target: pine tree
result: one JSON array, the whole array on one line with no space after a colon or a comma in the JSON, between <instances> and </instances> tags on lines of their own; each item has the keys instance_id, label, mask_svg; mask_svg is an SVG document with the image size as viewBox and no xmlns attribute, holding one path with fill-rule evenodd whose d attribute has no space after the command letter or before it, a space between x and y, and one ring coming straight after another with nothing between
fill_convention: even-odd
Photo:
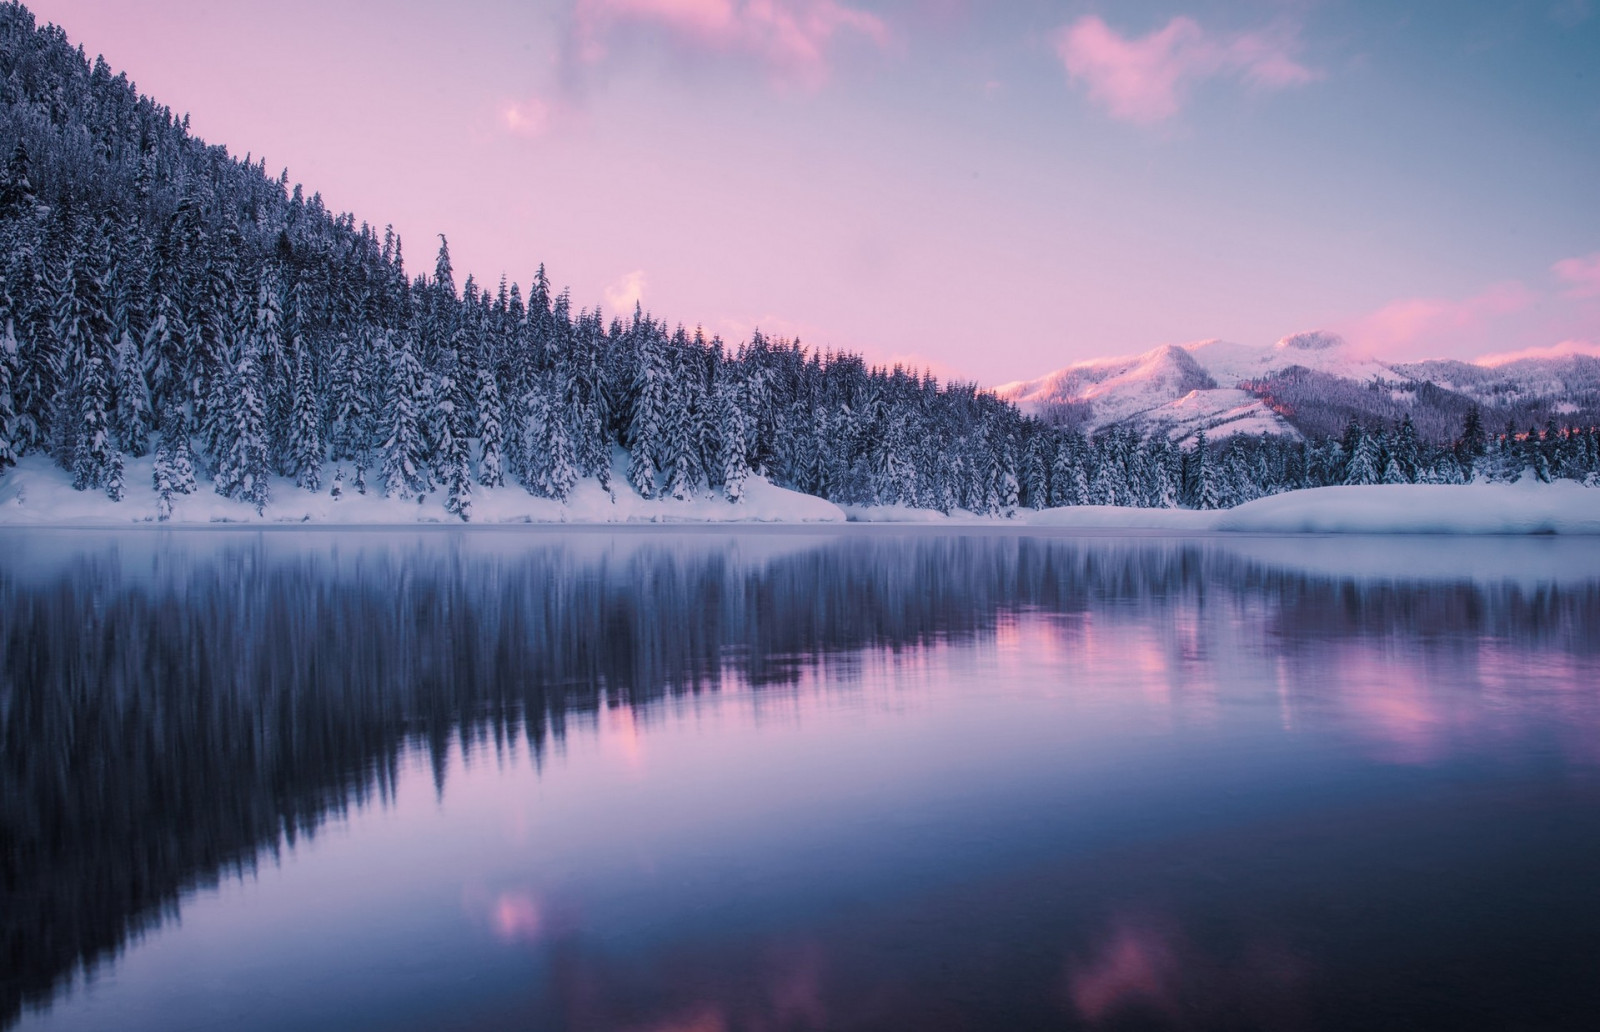
<instances>
[{"instance_id":1,"label":"pine tree","mask_svg":"<svg viewBox=\"0 0 1600 1032\"><path fill-rule=\"evenodd\" d=\"M116 361L114 435L120 449L140 458L148 453L148 436L150 428L150 396L140 352L129 333L124 330L118 343Z\"/></svg>"},{"instance_id":2,"label":"pine tree","mask_svg":"<svg viewBox=\"0 0 1600 1032\"><path fill-rule=\"evenodd\" d=\"M1345 477L1345 483L1351 485L1372 485L1380 482L1382 476L1379 447L1373 436L1358 426Z\"/></svg>"},{"instance_id":3,"label":"pine tree","mask_svg":"<svg viewBox=\"0 0 1600 1032\"><path fill-rule=\"evenodd\" d=\"M295 353L289 438L290 470L300 488L314 492L320 489L324 451L321 435L321 424L311 371L311 360L303 344Z\"/></svg>"},{"instance_id":4,"label":"pine tree","mask_svg":"<svg viewBox=\"0 0 1600 1032\"><path fill-rule=\"evenodd\" d=\"M196 488L195 476L187 433L180 414L171 410L162 420L163 429L156 451L152 479L157 494L158 518L164 522L171 517L174 494L192 494ZM168 404L175 406L177 402L173 401Z\"/></svg>"},{"instance_id":5,"label":"pine tree","mask_svg":"<svg viewBox=\"0 0 1600 1032\"><path fill-rule=\"evenodd\" d=\"M226 390L214 404L216 473L213 477L217 494L251 503L261 515L270 499L271 452L268 437L265 392L255 333L245 333L231 367L216 380L226 385Z\"/></svg>"},{"instance_id":6,"label":"pine tree","mask_svg":"<svg viewBox=\"0 0 1600 1032\"><path fill-rule=\"evenodd\" d=\"M16 409L13 385L15 381L19 359L19 350L12 319L7 318L0 332L0 475L16 463L19 450L14 439L16 428Z\"/></svg>"},{"instance_id":7,"label":"pine tree","mask_svg":"<svg viewBox=\"0 0 1600 1032\"><path fill-rule=\"evenodd\" d=\"M397 342L389 342L390 370L384 399L383 422L385 433L382 449L382 471L386 496L403 500L428 493L433 486L428 474L428 458L423 437L419 403L423 390L424 375L413 349L409 334L399 334Z\"/></svg>"},{"instance_id":8,"label":"pine tree","mask_svg":"<svg viewBox=\"0 0 1600 1032\"><path fill-rule=\"evenodd\" d=\"M746 457L746 422L740 405L738 385L725 376L719 383L717 389L717 406L718 438L720 443L721 477L724 495L730 503L740 503L744 495L744 485L750 473Z\"/></svg>"},{"instance_id":9,"label":"pine tree","mask_svg":"<svg viewBox=\"0 0 1600 1032\"><path fill-rule=\"evenodd\" d=\"M1035 435L1030 440L1025 452L1023 466L1022 489L1026 504L1031 508L1038 509L1046 508L1049 503L1049 481L1046 457L1044 451L1044 439L1042 435Z\"/></svg>"},{"instance_id":10,"label":"pine tree","mask_svg":"<svg viewBox=\"0 0 1600 1032\"><path fill-rule=\"evenodd\" d=\"M476 375L478 418L477 432L480 442L479 483L488 487L504 486L504 437L501 398L498 383L490 363L485 362L478 367Z\"/></svg>"},{"instance_id":11,"label":"pine tree","mask_svg":"<svg viewBox=\"0 0 1600 1032\"><path fill-rule=\"evenodd\" d=\"M681 392L674 391L675 398L668 404L662 460L666 494L674 500L685 501L693 498L698 478L694 457L695 445L688 402Z\"/></svg>"},{"instance_id":12,"label":"pine tree","mask_svg":"<svg viewBox=\"0 0 1600 1032\"><path fill-rule=\"evenodd\" d=\"M630 460L628 478L637 492L646 499L655 497L657 469L656 457L660 444L665 377L653 328L647 323L640 329L640 314L636 308L634 337L638 338L638 351L632 391L633 403L628 426Z\"/></svg>"},{"instance_id":13,"label":"pine tree","mask_svg":"<svg viewBox=\"0 0 1600 1032\"><path fill-rule=\"evenodd\" d=\"M1407 414L1403 419L1396 433L1389 459L1394 466L1399 479L1392 482L1407 483L1417 482L1422 463L1419 442L1411 416ZM1387 470L1385 482L1391 482L1387 478Z\"/></svg>"},{"instance_id":14,"label":"pine tree","mask_svg":"<svg viewBox=\"0 0 1600 1032\"><path fill-rule=\"evenodd\" d=\"M1463 482L1471 482L1479 472L1478 468L1487 453L1487 438L1479 406L1473 405L1464 418L1462 433L1455 446L1457 460L1463 472Z\"/></svg>"},{"instance_id":15,"label":"pine tree","mask_svg":"<svg viewBox=\"0 0 1600 1032\"><path fill-rule=\"evenodd\" d=\"M470 454L461 415L465 407L461 401L461 394L453 381L447 378L440 388L440 428L436 451L439 477L446 490L446 509L464 522L470 522L472 506L472 475Z\"/></svg>"},{"instance_id":16,"label":"pine tree","mask_svg":"<svg viewBox=\"0 0 1600 1032\"><path fill-rule=\"evenodd\" d=\"M113 397L113 350L110 319L105 307L104 286L108 261L103 236L92 235L71 262L62 296L58 335L76 373L68 396L61 405L62 436L69 441L74 488L81 490L105 487L111 475L115 449L110 426Z\"/></svg>"}]
</instances>

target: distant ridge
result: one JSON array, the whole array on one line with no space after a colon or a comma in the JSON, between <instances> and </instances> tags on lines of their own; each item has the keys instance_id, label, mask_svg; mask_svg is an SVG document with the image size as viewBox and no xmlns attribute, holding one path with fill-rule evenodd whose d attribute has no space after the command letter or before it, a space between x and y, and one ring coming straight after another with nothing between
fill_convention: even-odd
<instances>
[{"instance_id":1,"label":"distant ridge","mask_svg":"<svg viewBox=\"0 0 1600 1032\"><path fill-rule=\"evenodd\" d=\"M1542 426L1551 419L1562 425L1592 426L1600 422L1600 358L1579 352L1469 361L1392 362L1366 357L1335 333L1311 331L1293 334L1265 347L1210 340L1160 347L1139 355L1081 361L1034 379L999 385L994 393L1048 420L1091 432L1115 426L1162 431L1184 441L1202 429L1213 439L1247 433L1316 438L1334 436L1353 418L1365 425L1390 425L1410 415L1421 438L1434 443L1448 443L1459 431L1465 414L1476 405L1492 428Z\"/></svg>"}]
</instances>

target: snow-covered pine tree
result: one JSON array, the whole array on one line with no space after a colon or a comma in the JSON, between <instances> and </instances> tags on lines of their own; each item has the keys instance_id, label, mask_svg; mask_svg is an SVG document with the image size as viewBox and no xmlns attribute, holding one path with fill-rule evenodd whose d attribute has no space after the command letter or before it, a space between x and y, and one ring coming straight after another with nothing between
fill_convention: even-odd
<instances>
[{"instance_id":1,"label":"snow-covered pine tree","mask_svg":"<svg viewBox=\"0 0 1600 1032\"><path fill-rule=\"evenodd\" d=\"M423 414L419 411L424 389L424 374L416 355L410 334L401 332L386 342L390 366L384 398L382 421L384 436L382 447L382 473L387 497L405 500L429 492L433 486L428 471L428 456L422 428Z\"/></svg>"},{"instance_id":2,"label":"snow-covered pine tree","mask_svg":"<svg viewBox=\"0 0 1600 1032\"><path fill-rule=\"evenodd\" d=\"M669 393L661 459L665 494L675 500L684 501L693 498L699 480L695 453L697 449L688 393L687 377L682 375L681 371Z\"/></svg>"},{"instance_id":3,"label":"snow-covered pine tree","mask_svg":"<svg viewBox=\"0 0 1600 1032\"><path fill-rule=\"evenodd\" d=\"M81 490L105 487L111 476L115 446L111 433L114 367L114 349L111 320L105 306L106 268L109 262L104 236L91 230L68 263L61 299L57 333L74 374L69 391L58 407L62 439L68 441L74 488Z\"/></svg>"},{"instance_id":4,"label":"snow-covered pine tree","mask_svg":"<svg viewBox=\"0 0 1600 1032\"><path fill-rule=\"evenodd\" d=\"M1471 482L1482 472L1479 468L1488 452L1488 439L1479 406L1473 405L1464 418L1462 432L1454 445L1455 456L1462 471L1463 482Z\"/></svg>"},{"instance_id":5,"label":"snow-covered pine tree","mask_svg":"<svg viewBox=\"0 0 1600 1032\"><path fill-rule=\"evenodd\" d=\"M212 405L214 433L215 490L217 494L251 503L261 514L270 499L271 451L268 435L265 392L258 350L259 339L253 331L241 335L231 366L216 377L216 382L226 386Z\"/></svg>"},{"instance_id":6,"label":"snow-covered pine tree","mask_svg":"<svg viewBox=\"0 0 1600 1032\"><path fill-rule=\"evenodd\" d=\"M726 370L716 386L716 411L718 426L717 434L720 446L721 478L724 495L730 503L740 503L744 495L744 485L750 473L746 457L746 424L740 401L740 385Z\"/></svg>"},{"instance_id":7,"label":"snow-covered pine tree","mask_svg":"<svg viewBox=\"0 0 1600 1032\"><path fill-rule=\"evenodd\" d=\"M192 494L196 489L195 473L186 429L182 415L175 410L177 403L175 399L168 402L173 409L161 418L162 429L156 450L152 478L157 495L158 517L164 521L171 517L174 494Z\"/></svg>"},{"instance_id":8,"label":"snow-covered pine tree","mask_svg":"<svg viewBox=\"0 0 1600 1032\"><path fill-rule=\"evenodd\" d=\"M291 409L288 448L289 456L289 471L300 488L314 492L320 489L324 452L315 386L313 382L309 349L303 341L294 353L294 380L291 393Z\"/></svg>"},{"instance_id":9,"label":"snow-covered pine tree","mask_svg":"<svg viewBox=\"0 0 1600 1032\"><path fill-rule=\"evenodd\" d=\"M646 321L641 325L641 314L636 305L634 337L636 353L627 441L630 457L628 480L643 498L654 498L658 468L656 455L661 446L665 385L665 371L654 327Z\"/></svg>"},{"instance_id":10,"label":"snow-covered pine tree","mask_svg":"<svg viewBox=\"0 0 1600 1032\"><path fill-rule=\"evenodd\" d=\"M13 387L16 378L19 360L19 347L15 336L12 319L7 316L0 330L0 475L16 464L19 450L13 436L16 429L16 407Z\"/></svg>"},{"instance_id":11,"label":"snow-covered pine tree","mask_svg":"<svg viewBox=\"0 0 1600 1032\"><path fill-rule=\"evenodd\" d=\"M365 443L359 440L368 413L365 387L363 380L366 364L347 330L340 331L336 338L332 357L328 390L327 442L331 456L336 461L354 458Z\"/></svg>"},{"instance_id":12,"label":"snow-covered pine tree","mask_svg":"<svg viewBox=\"0 0 1600 1032\"><path fill-rule=\"evenodd\" d=\"M1390 451L1390 460L1394 465L1400 479L1396 482L1412 483L1417 482L1422 464L1420 447L1415 426L1408 412L1403 418L1395 434L1393 446Z\"/></svg>"},{"instance_id":13,"label":"snow-covered pine tree","mask_svg":"<svg viewBox=\"0 0 1600 1032\"><path fill-rule=\"evenodd\" d=\"M1051 475L1051 505L1056 507L1082 505L1087 504L1087 479L1082 462L1082 437L1075 432L1063 433L1057 444Z\"/></svg>"},{"instance_id":14,"label":"snow-covered pine tree","mask_svg":"<svg viewBox=\"0 0 1600 1032\"><path fill-rule=\"evenodd\" d=\"M1371 485L1380 483L1382 475L1378 442L1373 435L1358 425L1345 476L1345 483L1349 485Z\"/></svg>"},{"instance_id":15,"label":"snow-covered pine tree","mask_svg":"<svg viewBox=\"0 0 1600 1032\"><path fill-rule=\"evenodd\" d=\"M1022 488L1025 504L1034 509L1043 509L1049 505L1049 490L1048 461L1045 452L1046 437L1042 434L1034 434L1030 439L1025 451L1022 472Z\"/></svg>"},{"instance_id":16,"label":"snow-covered pine tree","mask_svg":"<svg viewBox=\"0 0 1600 1032\"><path fill-rule=\"evenodd\" d=\"M472 474L470 452L462 417L465 406L462 402L462 392L448 376L440 385L439 420L436 458L438 477L446 491L445 508L464 522L470 522L472 507Z\"/></svg>"},{"instance_id":17,"label":"snow-covered pine tree","mask_svg":"<svg viewBox=\"0 0 1600 1032\"><path fill-rule=\"evenodd\" d=\"M14 415L10 433L13 450L19 456L47 445L47 431L65 371L64 363L47 276L48 260L44 250L48 208L38 201L31 179L31 161L25 140L19 136L0 185L0 270L4 275L0 298L3 322L9 325L18 346L12 384Z\"/></svg>"},{"instance_id":18,"label":"snow-covered pine tree","mask_svg":"<svg viewBox=\"0 0 1600 1032\"><path fill-rule=\"evenodd\" d=\"M476 371L477 435L480 443L479 482L486 487L497 487L504 485L504 460L505 440L502 419L502 402L498 383L491 362L481 362Z\"/></svg>"},{"instance_id":19,"label":"snow-covered pine tree","mask_svg":"<svg viewBox=\"0 0 1600 1032\"><path fill-rule=\"evenodd\" d=\"M119 448L136 457L141 457L148 453L148 437L150 429L150 396L141 352L128 331L123 330L119 339L116 353L115 384L115 414L113 420L113 432Z\"/></svg>"}]
</instances>

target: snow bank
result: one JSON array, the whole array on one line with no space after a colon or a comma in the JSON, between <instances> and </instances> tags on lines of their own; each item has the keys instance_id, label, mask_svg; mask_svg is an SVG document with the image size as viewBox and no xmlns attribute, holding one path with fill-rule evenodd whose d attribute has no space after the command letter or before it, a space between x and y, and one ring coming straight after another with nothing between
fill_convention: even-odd
<instances>
[{"instance_id":1,"label":"snow bank","mask_svg":"<svg viewBox=\"0 0 1600 1032\"><path fill-rule=\"evenodd\" d=\"M1515 484L1357 486L1312 489L1271 496L1224 512L1085 506L1018 512L1012 520L986 518L960 510L950 515L902 506L846 507L786 489L754 476L747 482L744 502L735 505L709 493L689 501L645 500L628 485L619 468L610 496L594 480L581 481L566 504L531 496L519 486L474 489L471 524L766 523L868 523L1024 526L1092 531L1226 532L1272 534L1533 534L1600 535L1600 491L1567 481L1544 485L1527 478ZM373 485L364 496L353 491L348 470L342 498L299 490L286 478L272 483L272 502L260 516L249 504L217 496L206 483L193 495L175 497L171 525L293 523L376 526L460 523L445 509L442 491L411 502L385 498ZM68 473L34 455L0 478L0 525L69 526L119 526L156 522L156 496L151 484L151 459L127 460L125 500L112 504L101 491L73 491Z\"/></svg>"},{"instance_id":2,"label":"snow bank","mask_svg":"<svg viewBox=\"0 0 1600 1032\"><path fill-rule=\"evenodd\" d=\"M744 501L736 505L708 495L685 501L642 498L619 476L613 480L614 498L591 479L580 483L566 503L532 496L519 486L473 489L472 524L672 522L710 523L733 522L845 522L844 511L828 501L776 486L755 476L746 481ZM291 480L276 477L271 488L272 501L260 515L247 503L221 497L205 481L193 495L174 496L171 524L315 523L357 525L460 524L458 518L445 510L443 491L408 501L384 498L379 487L369 484L367 494L358 494L351 485L352 471L347 469L342 498L334 498L326 485L317 494L298 489ZM68 474L42 457L30 456L0 478L0 524L117 526L157 522L157 497L151 482L153 458L127 459L125 499L113 504L102 491L74 491Z\"/></svg>"},{"instance_id":3,"label":"snow bank","mask_svg":"<svg viewBox=\"0 0 1600 1032\"><path fill-rule=\"evenodd\" d=\"M1568 480L1546 485L1526 478L1515 484L1347 486L1302 490L1268 497L1228 510L1205 512L1177 509L1138 509L1086 506L1020 512L1017 518L1032 526L1084 529L1134 529L1179 532L1225 532L1275 534L1600 534L1600 492Z\"/></svg>"},{"instance_id":4,"label":"snow bank","mask_svg":"<svg viewBox=\"0 0 1600 1032\"><path fill-rule=\"evenodd\" d=\"M1270 533L1445 534L1600 534L1600 492L1569 480L1545 485L1528 478L1513 484L1345 486L1303 490L1269 497L1212 515L1212 529L1220 531Z\"/></svg>"}]
</instances>

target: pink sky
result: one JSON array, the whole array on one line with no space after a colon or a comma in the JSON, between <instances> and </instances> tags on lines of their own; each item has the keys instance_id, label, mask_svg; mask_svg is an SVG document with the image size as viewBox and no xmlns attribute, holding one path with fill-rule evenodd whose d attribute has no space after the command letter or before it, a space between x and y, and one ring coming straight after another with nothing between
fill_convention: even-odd
<instances>
[{"instance_id":1,"label":"pink sky","mask_svg":"<svg viewBox=\"0 0 1600 1032\"><path fill-rule=\"evenodd\" d=\"M448 234L459 278L528 280L541 260L579 305L624 310L638 299L660 317L739 339L754 327L993 383L1036 374L1078 359L1209 337L1265 344L1293 331L1329 326L1386 356L1473 355L1600 341L1600 205L1594 204L1592 171L1600 160L1600 99L1570 85L1600 18L1532 16L1508 29L1493 5L1464 5L1455 23L1288 2L1091 5L1030 0L1001 6L954 0L498 0L450 5L289 0L262 10L188 0L133 5L112 0L37 0L32 8L181 113L207 141L264 157L339 209L403 232L411 271L431 269L435 233Z\"/></svg>"}]
</instances>

